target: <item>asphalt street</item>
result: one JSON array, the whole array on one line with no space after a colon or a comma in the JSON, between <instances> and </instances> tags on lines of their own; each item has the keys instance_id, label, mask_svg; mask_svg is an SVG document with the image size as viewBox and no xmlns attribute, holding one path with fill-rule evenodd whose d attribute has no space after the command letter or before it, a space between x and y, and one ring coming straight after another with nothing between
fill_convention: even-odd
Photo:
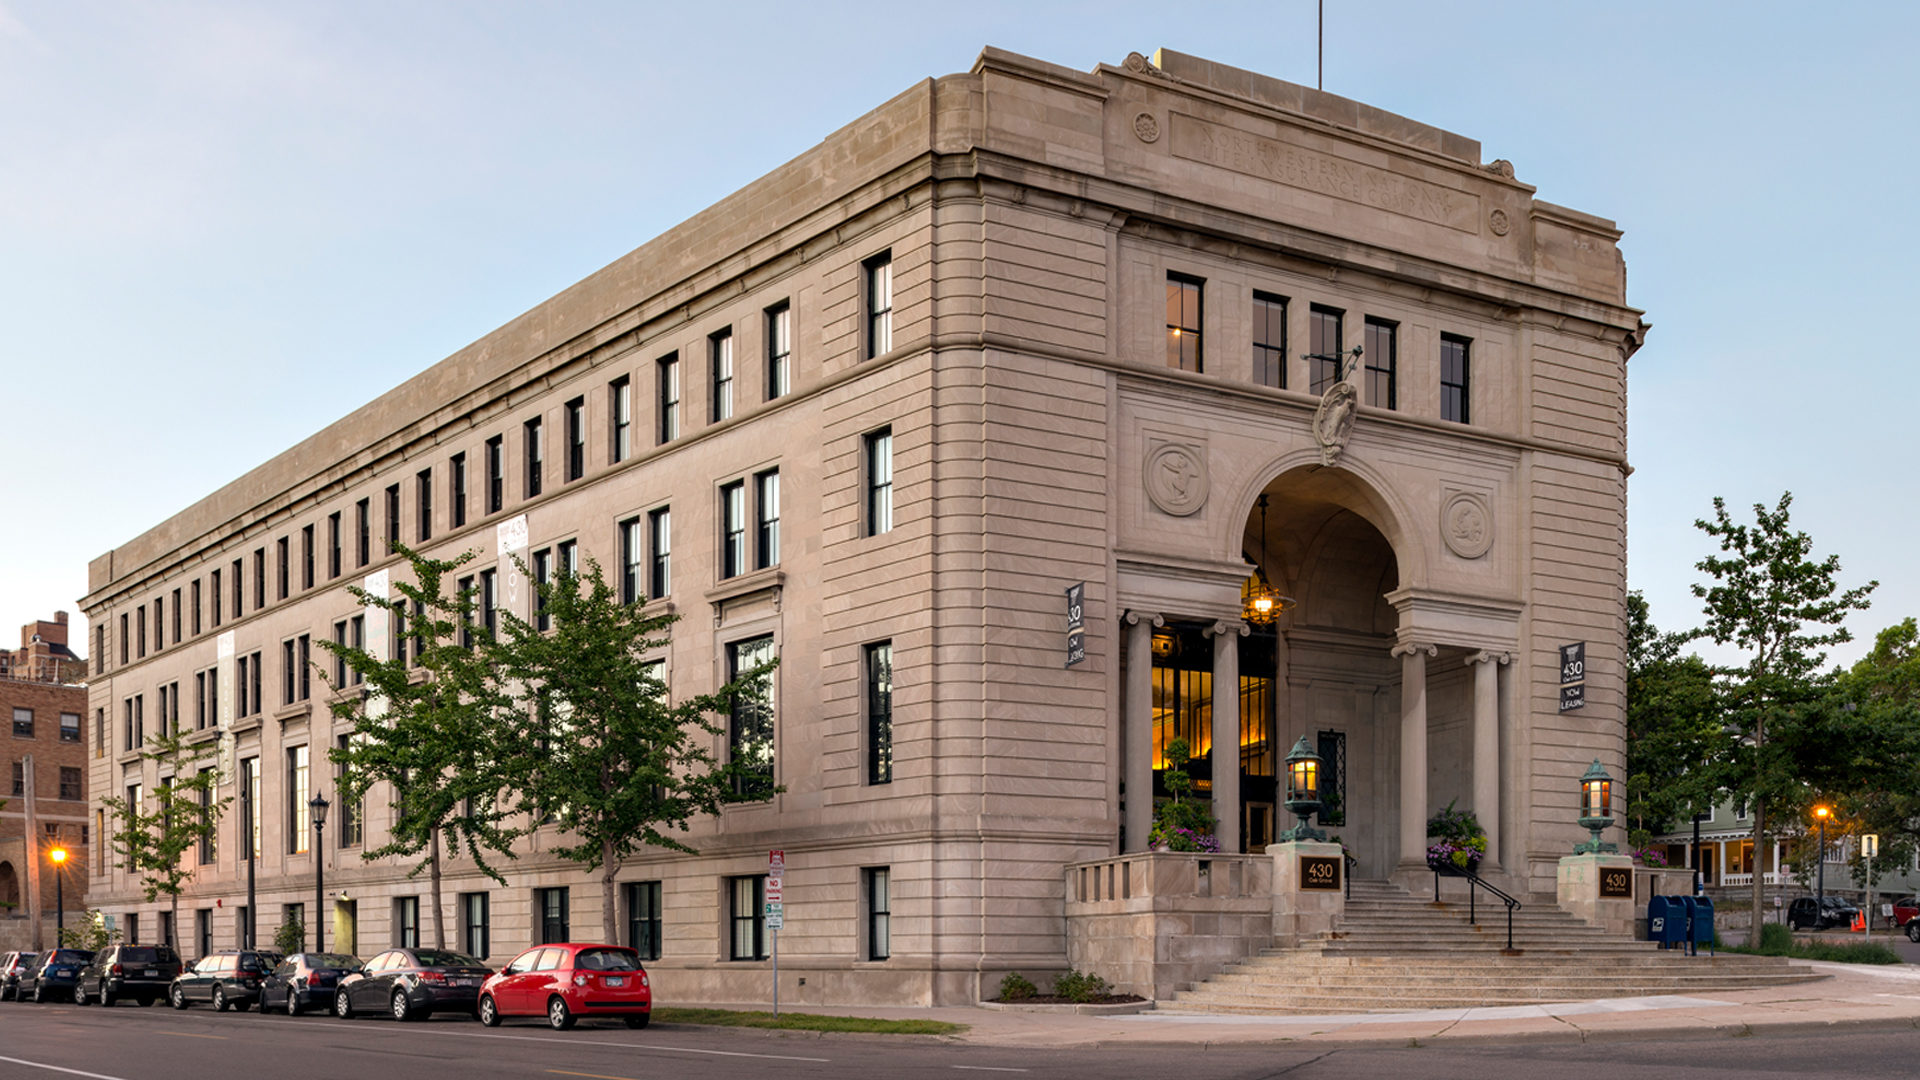
<instances>
[{"instance_id":1,"label":"asphalt street","mask_svg":"<svg viewBox=\"0 0 1920 1080\"><path fill-rule=\"evenodd\" d=\"M638 1032L591 1021L563 1034L526 1021L488 1030L465 1018L444 1017L413 1025L373 1019L343 1022L320 1016L301 1018L118 1006L112 1009L0 1004L0 1078L7 1080L217 1080L263 1076L427 1076L478 1080L561 1076L631 1080L671 1077L723 1080L804 1080L853 1077L948 1078L992 1074L1092 1080L1123 1078L1349 1080L1355 1077L1417 1077L1421 1080L1499 1080L1593 1073L1615 1080L1694 1080L1817 1076L1906 1080L1915 1074L1916 1039L1912 1032L1883 1030L1684 1040L1641 1040L1580 1045L1454 1045L1335 1048L1284 1044L1211 1046L1202 1043L1053 1051L977 1045L929 1037L826 1036L665 1025Z\"/></svg>"}]
</instances>

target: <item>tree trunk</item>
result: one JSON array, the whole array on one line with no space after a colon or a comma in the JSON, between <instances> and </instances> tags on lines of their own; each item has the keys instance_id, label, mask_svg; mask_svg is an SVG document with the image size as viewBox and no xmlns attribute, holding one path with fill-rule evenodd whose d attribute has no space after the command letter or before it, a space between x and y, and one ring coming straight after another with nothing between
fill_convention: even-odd
<instances>
[{"instance_id":1,"label":"tree trunk","mask_svg":"<svg viewBox=\"0 0 1920 1080\"><path fill-rule=\"evenodd\" d=\"M1764 861L1762 853L1766 847L1767 837L1766 809L1764 799L1756 799L1754 819L1754 871L1752 887L1753 914L1751 922L1751 936L1748 947L1758 948L1761 940L1761 930L1765 919L1764 900Z\"/></svg>"},{"instance_id":2,"label":"tree trunk","mask_svg":"<svg viewBox=\"0 0 1920 1080\"><path fill-rule=\"evenodd\" d=\"M602 878L602 897L603 941L608 944L615 944L620 940L617 936L616 881L617 868L612 858L614 846L611 838L604 838L601 844Z\"/></svg>"},{"instance_id":3,"label":"tree trunk","mask_svg":"<svg viewBox=\"0 0 1920 1080\"><path fill-rule=\"evenodd\" d=\"M445 934L442 895L442 881L439 838L440 830L436 828L430 832L430 900L432 907L432 922L435 948L443 950L447 948Z\"/></svg>"},{"instance_id":4,"label":"tree trunk","mask_svg":"<svg viewBox=\"0 0 1920 1080\"><path fill-rule=\"evenodd\" d=\"M177 955L180 951L180 947L177 941L179 930L178 912L179 908L179 894L177 890L171 895L171 906L172 910L170 931L172 939L164 943L175 949Z\"/></svg>"}]
</instances>

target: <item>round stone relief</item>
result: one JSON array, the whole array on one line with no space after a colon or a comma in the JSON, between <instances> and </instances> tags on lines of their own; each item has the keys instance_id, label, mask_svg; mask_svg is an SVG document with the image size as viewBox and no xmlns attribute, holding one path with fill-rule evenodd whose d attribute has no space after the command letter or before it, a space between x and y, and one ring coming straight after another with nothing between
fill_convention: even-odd
<instances>
[{"instance_id":1,"label":"round stone relief","mask_svg":"<svg viewBox=\"0 0 1920 1080\"><path fill-rule=\"evenodd\" d=\"M1136 135L1142 142L1149 143L1156 142L1160 135L1160 126L1156 117L1151 112L1141 112L1136 115L1133 122L1133 128Z\"/></svg>"},{"instance_id":2,"label":"round stone relief","mask_svg":"<svg viewBox=\"0 0 1920 1080\"><path fill-rule=\"evenodd\" d=\"M1144 484L1150 499L1159 509L1172 516L1187 516L1199 510L1205 504L1209 487L1209 477L1204 457L1196 448L1178 444L1164 444L1154 449L1145 461Z\"/></svg>"},{"instance_id":3,"label":"round stone relief","mask_svg":"<svg viewBox=\"0 0 1920 1080\"><path fill-rule=\"evenodd\" d=\"M1494 235L1504 237L1509 233L1510 229L1509 217L1503 209L1496 208L1489 214L1489 229Z\"/></svg>"},{"instance_id":4,"label":"round stone relief","mask_svg":"<svg viewBox=\"0 0 1920 1080\"><path fill-rule=\"evenodd\" d=\"M1443 538L1449 550L1464 559L1476 559L1486 554L1493 542L1493 530L1490 510L1485 499L1476 493L1455 491L1443 504L1440 521Z\"/></svg>"}]
</instances>

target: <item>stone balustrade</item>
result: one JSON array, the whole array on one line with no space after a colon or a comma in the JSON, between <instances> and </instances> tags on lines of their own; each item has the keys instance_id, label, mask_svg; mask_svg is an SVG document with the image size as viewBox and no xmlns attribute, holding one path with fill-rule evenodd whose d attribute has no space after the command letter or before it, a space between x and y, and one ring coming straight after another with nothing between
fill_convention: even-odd
<instances>
[{"instance_id":1,"label":"stone balustrade","mask_svg":"<svg viewBox=\"0 0 1920 1080\"><path fill-rule=\"evenodd\" d=\"M1273 943L1273 861L1269 856L1155 851L1136 853L1067 865L1064 872L1070 966L1103 977L1118 991L1164 1000L1183 985L1197 982Z\"/></svg>"}]
</instances>

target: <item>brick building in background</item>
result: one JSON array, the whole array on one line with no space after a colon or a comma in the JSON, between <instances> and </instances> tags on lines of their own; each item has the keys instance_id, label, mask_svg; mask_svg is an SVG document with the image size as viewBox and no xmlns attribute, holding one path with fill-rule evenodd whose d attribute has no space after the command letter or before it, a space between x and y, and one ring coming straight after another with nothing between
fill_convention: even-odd
<instances>
[{"instance_id":1,"label":"brick building in background","mask_svg":"<svg viewBox=\"0 0 1920 1080\"><path fill-rule=\"evenodd\" d=\"M51 933L36 941L34 915L41 915L46 926L55 923L56 894L62 894L67 912L84 912L90 836L85 776L87 748L85 662L67 646L68 613L58 612L53 621L38 621L22 626L19 650L0 650L0 714L8 723L5 747L6 787L0 789L0 949L38 947L52 944ZM57 886L49 852L57 845L69 851L63 885Z\"/></svg>"}]
</instances>

